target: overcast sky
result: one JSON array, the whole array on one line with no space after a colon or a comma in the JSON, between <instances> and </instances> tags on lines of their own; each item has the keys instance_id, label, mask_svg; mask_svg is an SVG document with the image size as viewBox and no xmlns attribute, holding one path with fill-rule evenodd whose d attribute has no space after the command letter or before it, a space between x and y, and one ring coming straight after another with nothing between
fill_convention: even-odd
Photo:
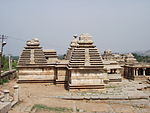
<instances>
[{"instance_id":1,"label":"overcast sky","mask_svg":"<svg viewBox=\"0 0 150 113\"><path fill-rule=\"evenodd\" d=\"M42 47L46 49L53 49L57 50L58 54L66 53L67 48L68 48L74 34L80 35L82 33L88 33L92 35L95 44L101 53L106 49L110 49L114 52L119 52L123 53L126 52L130 52L140 50L146 50L150 49L150 0L0 0L0 34L4 34L10 37L6 39L7 44L4 48L5 54L19 55L24 47L27 40L34 38L39 38Z\"/></svg>"}]
</instances>

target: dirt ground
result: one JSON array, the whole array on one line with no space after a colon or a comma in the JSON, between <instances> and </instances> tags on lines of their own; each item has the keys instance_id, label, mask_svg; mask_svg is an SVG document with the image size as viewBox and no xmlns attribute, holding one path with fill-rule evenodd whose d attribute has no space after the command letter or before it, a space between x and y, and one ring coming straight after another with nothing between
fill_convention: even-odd
<instances>
[{"instance_id":1,"label":"dirt ground","mask_svg":"<svg viewBox=\"0 0 150 113\"><path fill-rule=\"evenodd\" d=\"M89 100L76 101L70 100L65 100L61 99L53 98L53 96L60 96L64 95L69 92L65 90L63 86L57 86L49 84L43 84L36 83L32 84L19 84L20 102L12 108L9 112L10 113L32 113L31 110L32 107L36 104L40 104L45 105L51 107L64 107L73 109L75 108L79 109L80 112L89 113L150 113L150 108L146 106L135 106L132 102L114 101L116 100L111 101ZM9 89L12 95L14 91L12 87L16 84L16 80L13 80L12 82L6 83L2 86L0 86L1 90L5 89ZM54 113L56 112L40 111L38 112L35 113Z\"/></svg>"}]
</instances>

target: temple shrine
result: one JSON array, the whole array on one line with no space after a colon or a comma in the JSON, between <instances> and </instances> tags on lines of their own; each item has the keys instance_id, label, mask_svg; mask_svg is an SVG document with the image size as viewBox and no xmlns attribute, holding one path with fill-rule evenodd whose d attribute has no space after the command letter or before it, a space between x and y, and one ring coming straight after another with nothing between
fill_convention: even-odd
<instances>
[{"instance_id":1,"label":"temple shrine","mask_svg":"<svg viewBox=\"0 0 150 113\"><path fill-rule=\"evenodd\" d=\"M104 71L104 67L101 56L98 50L95 45L93 45L92 37L88 34L81 34L78 40L75 38L76 39L72 41L76 42L71 44L70 54L68 54L72 56L69 59L68 69L69 71L69 88L78 88L82 89L87 88L87 89L92 88L103 88L104 86L104 81L107 80L107 74L105 69ZM71 46L73 45L74 43L74 46ZM67 57L68 59L68 56Z\"/></svg>"},{"instance_id":2,"label":"temple shrine","mask_svg":"<svg viewBox=\"0 0 150 113\"><path fill-rule=\"evenodd\" d=\"M25 46L20 56L18 63L18 73L19 77L18 79L18 83L51 83L57 85L57 84L61 84L65 86L65 88L69 90L74 89L104 89L106 84L109 84L109 82L121 82L123 78L131 79L135 80L144 78L145 79L149 78L150 74L150 64L142 64L137 62L137 61L131 53L125 54L112 53L112 50L107 50L103 52L105 53L101 55L95 45L92 39L92 36L88 34L82 34L79 36L73 36L73 40L72 40L65 56L64 59L59 59L57 53L54 49L44 49L40 46L40 42L37 38L27 41Z\"/></svg>"},{"instance_id":3,"label":"temple shrine","mask_svg":"<svg viewBox=\"0 0 150 113\"><path fill-rule=\"evenodd\" d=\"M26 42L26 47L24 47L24 50L23 50L21 55L19 59L18 66L18 71L19 77L18 82L45 82L54 81L54 76L55 70L54 72L55 68L54 65L49 64L48 66L48 62L46 58L50 56L45 56L44 52L43 51L42 47L40 47L40 43L38 39L35 38L35 39L30 40Z\"/></svg>"}]
</instances>

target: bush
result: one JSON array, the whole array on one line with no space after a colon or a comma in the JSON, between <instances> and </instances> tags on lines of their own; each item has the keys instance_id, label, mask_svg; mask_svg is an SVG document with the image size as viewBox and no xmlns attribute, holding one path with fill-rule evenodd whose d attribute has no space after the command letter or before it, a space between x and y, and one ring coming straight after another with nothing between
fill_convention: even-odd
<instances>
[{"instance_id":1,"label":"bush","mask_svg":"<svg viewBox=\"0 0 150 113\"><path fill-rule=\"evenodd\" d=\"M2 62L3 66L2 64L2 70L5 71L9 70L9 57L4 55L2 58ZM11 57L12 61L12 69L16 69L18 58L17 56L12 57L14 56Z\"/></svg>"}]
</instances>

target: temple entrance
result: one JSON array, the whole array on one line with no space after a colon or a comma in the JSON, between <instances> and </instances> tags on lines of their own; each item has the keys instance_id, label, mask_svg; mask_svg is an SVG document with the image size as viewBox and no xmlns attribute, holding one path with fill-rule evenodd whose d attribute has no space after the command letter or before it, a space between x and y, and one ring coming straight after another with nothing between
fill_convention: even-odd
<instances>
[{"instance_id":1,"label":"temple entrance","mask_svg":"<svg viewBox=\"0 0 150 113\"><path fill-rule=\"evenodd\" d=\"M138 73L138 75L143 75L143 69L141 68L139 68Z\"/></svg>"}]
</instances>

